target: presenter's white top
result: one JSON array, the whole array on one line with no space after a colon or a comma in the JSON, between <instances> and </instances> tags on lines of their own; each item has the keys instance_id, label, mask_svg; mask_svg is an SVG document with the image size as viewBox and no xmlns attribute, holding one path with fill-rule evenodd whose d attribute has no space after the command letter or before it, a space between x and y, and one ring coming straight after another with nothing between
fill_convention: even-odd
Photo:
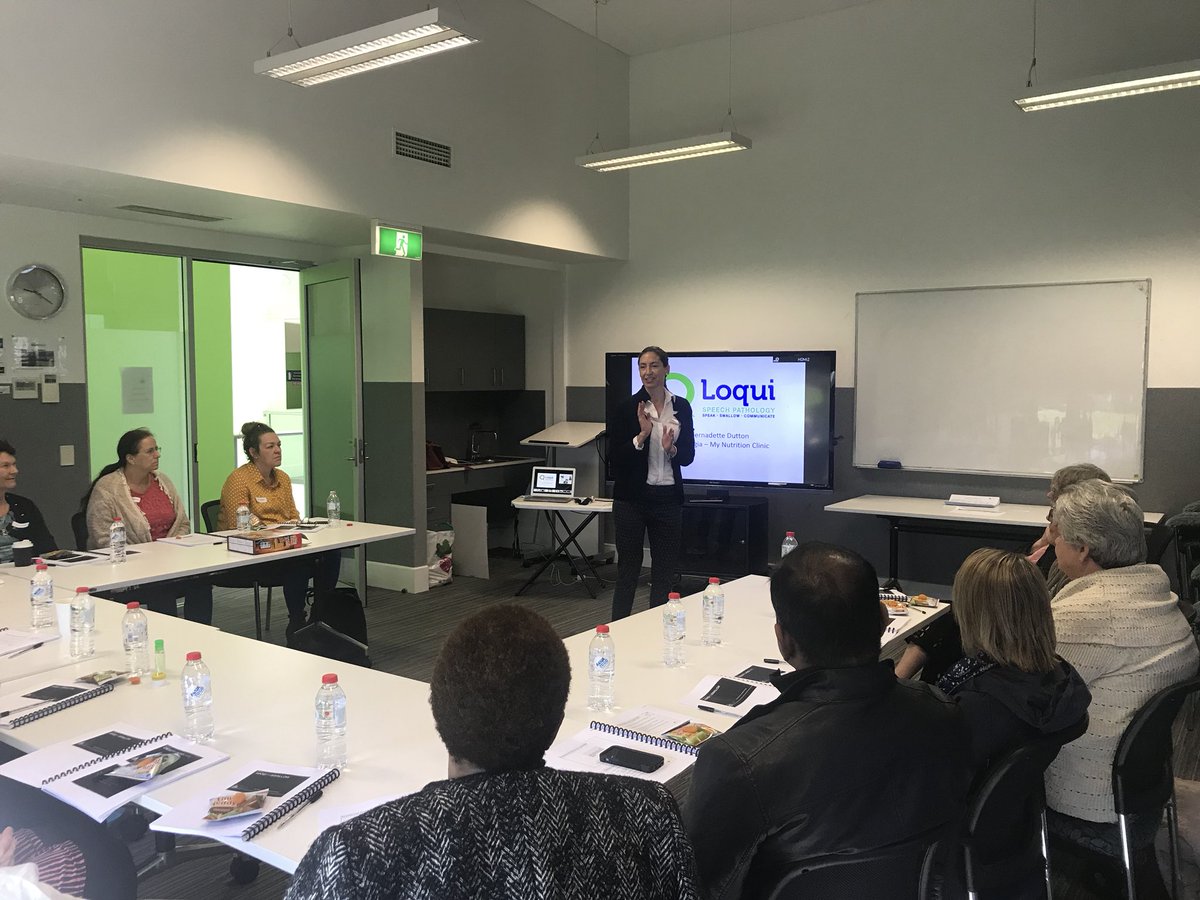
<instances>
[{"instance_id":1,"label":"presenter's white top","mask_svg":"<svg viewBox=\"0 0 1200 900\"><path fill-rule=\"evenodd\" d=\"M671 428L677 437L679 430L679 422L674 412L673 404L674 396L669 391L665 391L665 400L660 414L651 401L645 404L652 423L652 430L644 445L638 444L636 436L633 443L639 451L648 446L649 454L647 484L653 486L670 486L676 484L670 460L676 452L673 447L669 455L663 448L662 443L664 429Z\"/></svg>"}]
</instances>

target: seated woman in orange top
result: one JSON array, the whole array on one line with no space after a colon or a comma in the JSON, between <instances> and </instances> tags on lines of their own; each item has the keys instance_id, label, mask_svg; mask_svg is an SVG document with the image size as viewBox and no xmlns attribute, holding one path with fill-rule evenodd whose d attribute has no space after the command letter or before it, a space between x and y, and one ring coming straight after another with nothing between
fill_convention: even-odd
<instances>
[{"instance_id":1,"label":"seated woman in orange top","mask_svg":"<svg viewBox=\"0 0 1200 900\"><path fill-rule=\"evenodd\" d=\"M249 461L231 473L222 488L219 524L220 529L236 528L238 506L245 504L250 512L251 525L269 525L299 521L300 515L295 504L289 476L278 467L283 456L280 437L265 423L251 422L242 426L243 448ZM289 614L288 638L306 622L305 600L310 577L314 579L317 590L328 590L336 587L340 565L340 552L326 551L265 563L255 569L260 572L270 567L270 576L281 579Z\"/></svg>"}]
</instances>

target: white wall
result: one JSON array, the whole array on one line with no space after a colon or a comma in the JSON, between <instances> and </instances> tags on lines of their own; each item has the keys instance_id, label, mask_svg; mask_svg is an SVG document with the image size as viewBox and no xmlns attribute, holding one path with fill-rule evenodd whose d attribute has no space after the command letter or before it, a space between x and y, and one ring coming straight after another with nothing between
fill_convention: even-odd
<instances>
[{"instance_id":1,"label":"white wall","mask_svg":"<svg viewBox=\"0 0 1200 900\"><path fill-rule=\"evenodd\" d=\"M753 151L646 169L630 173L630 259L625 263L571 266L569 270L567 384L603 385L603 352L659 344L669 349L832 348L839 352L838 385L852 386L855 292L925 287L1075 281L1148 276L1153 278L1149 386L1200 387L1197 214L1200 191L1200 90L1186 90L1035 114L1022 114L1010 102L1024 87L1030 52L1032 3L985 0L881 0L875 3L737 36L734 42L734 112L738 129L754 139ZM1162 0L1060 0L1039 4L1038 74L1041 84L1194 57L1200 5ZM718 40L634 58L631 62L631 142L636 144L714 131L725 109L726 40ZM1037 365L1015 348L1012 360L992 364Z\"/></svg>"},{"instance_id":2,"label":"white wall","mask_svg":"<svg viewBox=\"0 0 1200 900\"><path fill-rule=\"evenodd\" d=\"M18 315L7 302L0 301L0 335L22 334L45 341L53 347L61 337L66 339L67 354L63 382L84 383L81 241L85 237L261 256L265 258L302 259L323 262L333 258L331 248L292 242L222 234L213 231L56 212L0 203L0 280L6 280L18 266L32 262L47 264L63 277L68 293L62 312L46 322L32 322Z\"/></svg>"},{"instance_id":3,"label":"white wall","mask_svg":"<svg viewBox=\"0 0 1200 900\"><path fill-rule=\"evenodd\" d=\"M627 197L573 163L600 127L607 141L619 146L627 135L627 58L523 0L457 0L478 45L307 89L252 74L253 63L284 37L291 7L297 38L307 44L416 12L425 3L370 0L247 2L243 0L108 0L102 3L4 0L0 5L5 51L0 57L0 116L11 125L0 131L0 154L126 174L608 257L623 257L626 251ZM454 167L448 170L391 156L393 128L453 145Z\"/></svg>"}]
</instances>

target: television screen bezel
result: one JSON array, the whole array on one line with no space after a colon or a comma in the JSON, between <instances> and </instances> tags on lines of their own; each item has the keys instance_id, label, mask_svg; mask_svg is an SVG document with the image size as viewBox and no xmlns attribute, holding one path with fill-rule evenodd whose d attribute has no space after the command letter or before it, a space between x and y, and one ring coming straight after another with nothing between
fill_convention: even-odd
<instances>
[{"instance_id":1,"label":"television screen bezel","mask_svg":"<svg viewBox=\"0 0 1200 900\"><path fill-rule=\"evenodd\" d=\"M721 350L669 351L671 361L696 357L761 357L786 358L796 360L820 357L827 359L829 376L828 389L829 404L827 430L827 481L821 483L807 482L771 482L759 480L724 480L697 478L689 478L687 468L682 469L684 485L718 488L730 487L779 490L791 490L834 491L836 438L835 432L836 400L836 364L837 352L833 350L749 350L741 351ZM637 358L641 351L606 351L604 364L605 382L605 422L609 422L615 405L631 396L631 381L614 386L610 381L612 366L611 361L618 357L624 364L624 372L630 372L631 361ZM613 481L611 463L606 455L606 479Z\"/></svg>"}]
</instances>

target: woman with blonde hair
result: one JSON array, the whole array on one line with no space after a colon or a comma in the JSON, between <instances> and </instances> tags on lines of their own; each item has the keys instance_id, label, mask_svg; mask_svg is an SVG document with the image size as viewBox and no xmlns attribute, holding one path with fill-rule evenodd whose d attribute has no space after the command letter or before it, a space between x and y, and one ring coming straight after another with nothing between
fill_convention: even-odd
<instances>
[{"instance_id":1,"label":"woman with blonde hair","mask_svg":"<svg viewBox=\"0 0 1200 900\"><path fill-rule=\"evenodd\" d=\"M1092 697L1077 671L1055 653L1056 634L1046 582L1036 568L1020 554L993 549L980 549L970 554L956 574L953 589L955 615L961 632L964 656L943 675L937 686L958 701L970 727L971 759L979 772L1011 749L1031 739L1067 728L1083 718Z\"/></svg>"}]
</instances>

